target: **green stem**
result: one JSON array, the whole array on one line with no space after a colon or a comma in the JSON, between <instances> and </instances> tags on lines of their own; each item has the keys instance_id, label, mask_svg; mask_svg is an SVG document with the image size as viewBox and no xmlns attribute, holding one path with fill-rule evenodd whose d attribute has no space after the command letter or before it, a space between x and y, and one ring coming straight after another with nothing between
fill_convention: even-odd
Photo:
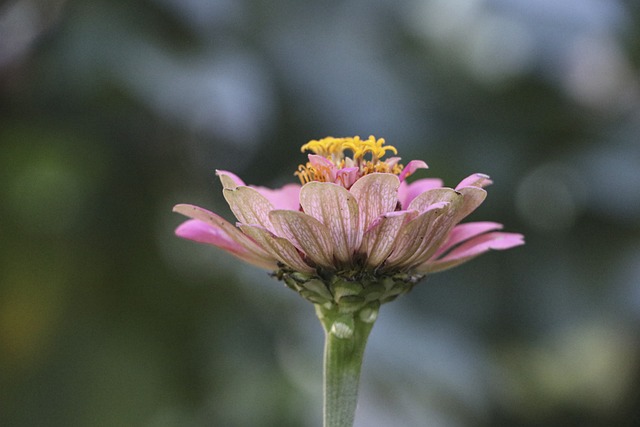
<instances>
[{"instance_id":1,"label":"green stem","mask_svg":"<svg viewBox=\"0 0 640 427\"><path fill-rule=\"evenodd\" d=\"M370 332L376 317L362 316L357 313L343 314L323 312L321 308L317 306L318 315L325 330L324 369L324 403L323 407L324 427L352 427L357 404L359 380L365 347ZM361 320L365 317L366 321Z\"/></svg>"}]
</instances>

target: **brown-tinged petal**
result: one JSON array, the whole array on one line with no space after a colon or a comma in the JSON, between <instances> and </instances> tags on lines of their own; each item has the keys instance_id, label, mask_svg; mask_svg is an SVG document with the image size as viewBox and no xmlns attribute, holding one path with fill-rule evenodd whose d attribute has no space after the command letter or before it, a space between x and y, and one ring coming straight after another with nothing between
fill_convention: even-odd
<instances>
[{"instance_id":1,"label":"brown-tinged petal","mask_svg":"<svg viewBox=\"0 0 640 427\"><path fill-rule=\"evenodd\" d=\"M457 200L461 200L462 196L457 192L450 188L434 188L426 191L414 198L407 208L409 210L416 210L420 212L424 212L431 206L434 204L444 202L453 202Z\"/></svg>"},{"instance_id":2,"label":"brown-tinged petal","mask_svg":"<svg viewBox=\"0 0 640 427\"><path fill-rule=\"evenodd\" d=\"M321 222L329 231L334 244L334 255L339 262L348 263L352 260L355 250L359 247L362 235L359 231L359 212L358 205L354 197L343 187L334 183L320 182L309 182L302 187L300 195L300 203L305 213Z\"/></svg>"},{"instance_id":3,"label":"brown-tinged petal","mask_svg":"<svg viewBox=\"0 0 640 427\"><path fill-rule=\"evenodd\" d=\"M456 222L459 222L480 206L487 196L487 191L479 187L471 186L460 188L456 191L462 195L462 202L456 207Z\"/></svg>"},{"instance_id":4,"label":"brown-tinged petal","mask_svg":"<svg viewBox=\"0 0 640 427\"><path fill-rule=\"evenodd\" d=\"M362 252L367 254L367 264L371 267L375 268L381 265L391 253L394 249L397 236L403 225L419 213L416 211L399 211L386 213L379 217L364 234L361 249Z\"/></svg>"},{"instance_id":5,"label":"brown-tinged petal","mask_svg":"<svg viewBox=\"0 0 640 427\"><path fill-rule=\"evenodd\" d=\"M431 205L427 210L423 212L403 226L398 235L394 249L386 261L386 267L399 267L407 265L409 260L419 251L430 245L437 233L438 227L451 209L451 204L447 202L440 202Z\"/></svg>"},{"instance_id":6,"label":"brown-tinged petal","mask_svg":"<svg viewBox=\"0 0 640 427\"><path fill-rule=\"evenodd\" d=\"M276 235L290 241L294 245L303 252L316 264L326 267L330 267L334 265L333 254L333 244L329 230L321 222L314 218L299 211L281 210L272 210L269 215L273 225L276 230Z\"/></svg>"},{"instance_id":7,"label":"brown-tinged petal","mask_svg":"<svg viewBox=\"0 0 640 427\"><path fill-rule=\"evenodd\" d=\"M223 170L216 170L216 173L219 177L223 186L223 188L228 189L234 189L239 186L246 186L242 179L235 174L231 172Z\"/></svg>"},{"instance_id":8,"label":"brown-tinged petal","mask_svg":"<svg viewBox=\"0 0 640 427\"><path fill-rule=\"evenodd\" d=\"M421 264L432 257L433 255L446 240L452 229L455 225L455 201L444 206L441 214L433 218L432 223L427 229L427 231L423 238L421 238L418 247L414 249L412 253L401 262L401 267L414 267Z\"/></svg>"},{"instance_id":9,"label":"brown-tinged petal","mask_svg":"<svg viewBox=\"0 0 640 427\"><path fill-rule=\"evenodd\" d=\"M349 191L355 198L357 202L359 211L359 225L362 233L368 229L374 220L384 214L395 210L397 203L397 193L400 182L397 176L391 174L377 173L372 173L361 178L355 182Z\"/></svg>"},{"instance_id":10,"label":"brown-tinged petal","mask_svg":"<svg viewBox=\"0 0 640 427\"><path fill-rule=\"evenodd\" d=\"M239 222L249 225L259 225L273 232L273 227L269 219L269 212L274 209L270 202L256 190L252 188L243 186L239 186L234 189L224 189L223 194L231 209Z\"/></svg>"},{"instance_id":11,"label":"brown-tinged petal","mask_svg":"<svg viewBox=\"0 0 640 427\"><path fill-rule=\"evenodd\" d=\"M265 228L258 226L240 224L239 226L242 231L257 242L278 260L296 271L311 273L315 270L304 262L298 251L292 243L285 239L274 235Z\"/></svg>"},{"instance_id":12,"label":"brown-tinged petal","mask_svg":"<svg viewBox=\"0 0 640 427\"><path fill-rule=\"evenodd\" d=\"M299 207L299 198L300 184L287 184L280 188L273 189L261 186L248 186L256 190L268 200L272 204L274 209L293 209L297 210ZM222 183L224 189L234 190L238 187L246 187L247 185L235 174L231 172L222 170L216 170L216 173L219 177Z\"/></svg>"}]
</instances>

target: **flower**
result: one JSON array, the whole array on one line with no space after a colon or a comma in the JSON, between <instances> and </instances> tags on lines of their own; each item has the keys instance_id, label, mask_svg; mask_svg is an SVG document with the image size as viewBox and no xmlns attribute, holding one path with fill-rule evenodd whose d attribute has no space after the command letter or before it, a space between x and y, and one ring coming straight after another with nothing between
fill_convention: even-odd
<instances>
[{"instance_id":1,"label":"flower","mask_svg":"<svg viewBox=\"0 0 640 427\"><path fill-rule=\"evenodd\" d=\"M405 179L418 169L427 168L426 162L415 160L401 166L399 156L382 159L389 151L397 155L397 149L372 136L365 141L357 137L314 140L302 146L302 151L310 151L306 165L300 165L296 173L302 185L290 184L278 189L248 186L236 175L227 171L216 171L223 185L223 194L238 222L235 226L214 213L193 205L178 204L173 210L191 218L177 228L176 233L180 237L216 246L246 262L268 270L311 302L327 308L338 307L341 312L354 312L368 305L384 303L411 289L418 281L428 274L452 268L488 251L508 249L524 243L522 234L501 232L502 225L494 222L459 223L483 202L487 193L483 188L492 182L486 174L472 174L454 188L444 187L440 179L427 178L408 183Z\"/></svg>"}]
</instances>

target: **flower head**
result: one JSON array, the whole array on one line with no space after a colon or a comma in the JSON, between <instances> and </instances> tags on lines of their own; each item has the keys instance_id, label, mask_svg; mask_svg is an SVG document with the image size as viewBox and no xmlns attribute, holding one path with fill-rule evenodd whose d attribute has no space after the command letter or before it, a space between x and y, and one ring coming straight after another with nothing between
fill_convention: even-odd
<instances>
[{"instance_id":1,"label":"flower head","mask_svg":"<svg viewBox=\"0 0 640 427\"><path fill-rule=\"evenodd\" d=\"M423 161L415 160L402 167L399 157L383 158L389 152L397 155L397 149L372 136L365 141L357 137L314 140L302 146L302 151L310 151L307 164L299 166L296 173L302 184L290 184L278 189L249 186L231 172L217 171L223 186L223 194L238 222L233 225L214 213L193 205L177 205L173 210L191 218L178 227L176 234L181 237L221 248L246 262L268 270L307 299L326 308L336 307L343 313L389 301L411 289L425 275L454 267L492 249L502 250L523 244L523 235L499 231L503 225L492 222L459 223L485 200L486 191L482 188L492 183L488 176L479 173L469 176L454 188L444 187L440 179L427 178L408 183L405 179L418 169L428 167Z\"/></svg>"}]
</instances>

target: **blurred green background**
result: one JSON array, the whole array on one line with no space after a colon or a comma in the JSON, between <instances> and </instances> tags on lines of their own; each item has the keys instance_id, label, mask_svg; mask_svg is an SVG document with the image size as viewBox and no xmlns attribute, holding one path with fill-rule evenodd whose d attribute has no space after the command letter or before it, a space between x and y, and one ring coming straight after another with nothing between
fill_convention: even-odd
<instances>
[{"instance_id":1,"label":"blurred green background","mask_svg":"<svg viewBox=\"0 0 640 427\"><path fill-rule=\"evenodd\" d=\"M432 167L420 176L440 176L451 186L472 172L485 172L495 180L486 202L470 219L498 221L527 237L526 247L490 254L457 269L430 277L410 294L383 308L365 356L357 427L640 426L640 79L640 8L637 2L618 0L352 0L317 2L293 0L12 0L0 3L0 426L224 426L318 426L321 422L321 371L322 331L310 306L264 272L243 265L221 251L174 238L173 230L183 219L170 211L175 203L188 202L207 207L230 219L214 169L231 169L250 183L274 186L296 181L292 171L305 159L298 147L313 138L375 134L398 148L405 161L422 158Z\"/></svg>"}]
</instances>

